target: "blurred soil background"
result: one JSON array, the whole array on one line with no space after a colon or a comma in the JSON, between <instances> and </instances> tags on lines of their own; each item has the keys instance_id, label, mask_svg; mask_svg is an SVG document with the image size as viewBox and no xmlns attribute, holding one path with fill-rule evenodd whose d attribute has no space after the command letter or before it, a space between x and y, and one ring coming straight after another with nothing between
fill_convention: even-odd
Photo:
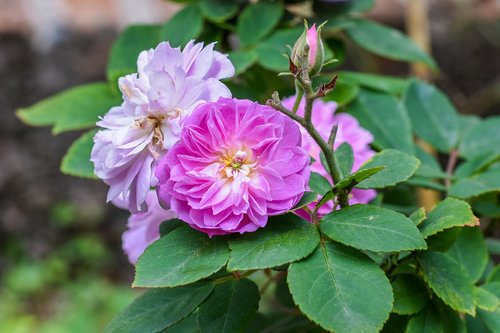
<instances>
[{"instance_id":1,"label":"blurred soil background","mask_svg":"<svg viewBox=\"0 0 500 333\"><path fill-rule=\"evenodd\" d=\"M0 0L0 325L0 332L97 332L135 296L134 291L129 288L133 275L133 268L127 261L121 249L121 234L125 230L127 214L105 203L107 187L100 182L73 178L59 173L60 160L71 143L81 133L69 133L53 137L49 128L31 128L21 123L14 115L14 111L70 87L84 83L105 80L105 67L111 43L126 24L163 22L177 10L178 6L159 0ZM483 116L500 114L500 0L441 0L429 1L432 53L442 70L435 81L450 97L462 112ZM369 14L373 19L404 30L405 0L377 0L377 5ZM406 75L410 72L405 64L374 58L358 69L396 75Z\"/></svg>"}]
</instances>

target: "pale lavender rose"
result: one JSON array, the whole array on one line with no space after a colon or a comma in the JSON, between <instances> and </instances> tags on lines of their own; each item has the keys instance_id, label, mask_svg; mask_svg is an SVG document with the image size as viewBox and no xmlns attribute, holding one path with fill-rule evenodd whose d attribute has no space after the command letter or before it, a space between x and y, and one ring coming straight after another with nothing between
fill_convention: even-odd
<instances>
[{"instance_id":1,"label":"pale lavender rose","mask_svg":"<svg viewBox=\"0 0 500 333\"><path fill-rule=\"evenodd\" d=\"M312 121L315 127L323 138L327 140L333 126L338 124L338 129L335 142L335 149L345 142L350 144L354 153L354 161L352 171L356 171L366 161L373 156L375 152L370 148L370 144L373 140L372 134L360 126L358 121L351 115L344 113L334 114L338 105L334 102L326 102L322 100L315 100L313 106ZM331 182L331 178L321 163L320 156L321 149L305 129L301 126L303 147L315 161L311 165L311 170L320 174L326 178ZM367 203L376 197L376 192L373 190L368 190L354 189L351 193L349 200L349 204ZM330 212L333 208L333 203L330 201L319 209L319 214L324 215ZM292 108L295 101L295 96L291 96L283 100L283 104L288 108ZM305 101L301 100L297 113L303 117Z\"/></svg>"},{"instance_id":2,"label":"pale lavender rose","mask_svg":"<svg viewBox=\"0 0 500 333\"><path fill-rule=\"evenodd\" d=\"M179 142L172 148L160 162L156 170L156 175L159 180L157 191L161 203L171 208L180 218L194 228L206 233L210 236L223 234L251 232L266 225L269 216L284 213L298 203L308 185L309 173L309 156L301 146L301 134L297 124L273 109L247 100L241 100L221 98L215 103L205 103L199 106L190 117L186 119Z\"/></svg>"},{"instance_id":3,"label":"pale lavender rose","mask_svg":"<svg viewBox=\"0 0 500 333\"><path fill-rule=\"evenodd\" d=\"M132 214L131 215L128 220L127 229L122 236L123 249L127 255L130 262L135 265L139 257L149 245L160 237L159 227L162 222L175 218L176 214L171 210L166 210L161 207L155 191L151 189L147 196L146 201L148 205L148 211Z\"/></svg>"},{"instance_id":4,"label":"pale lavender rose","mask_svg":"<svg viewBox=\"0 0 500 333\"><path fill-rule=\"evenodd\" d=\"M153 176L157 162L174 143L178 141L183 121L199 104L206 101L215 101L220 97L230 97L231 93L225 85L218 80L234 75L234 68L227 56L213 50L214 44L203 47L203 43L196 44L191 40L183 50L171 47L168 42L162 42L154 49L141 52L137 62L139 72L119 78L119 85L124 101L121 106L114 107L96 124L102 128L95 136L91 159L95 168L95 174L110 186L107 201L118 200L127 202L127 208L132 212L147 210L146 197L151 187L155 186L157 179Z\"/></svg>"}]
</instances>

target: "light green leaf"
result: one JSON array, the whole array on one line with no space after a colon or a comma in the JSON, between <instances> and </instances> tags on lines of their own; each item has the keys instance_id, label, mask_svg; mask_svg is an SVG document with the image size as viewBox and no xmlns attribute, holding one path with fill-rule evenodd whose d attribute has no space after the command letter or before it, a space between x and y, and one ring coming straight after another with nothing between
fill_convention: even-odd
<instances>
[{"instance_id":1,"label":"light green leaf","mask_svg":"<svg viewBox=\"0 0 500 333\"><path fill-rule=\"evenodd\" d=\"M309 181L309 186L313 192L323 195L325 194L332 189L332 185L330 184L328 180L321 175L315 172L311 172L310 178Z\"/></svg>"},{"instance_id":2,"label":"light green leaf","mask_svg":"<svg viewBox=\"0 0 500 333\"><path fill-rule=\"evenodd\" d=\"M426 211L424 207L422 207L412 213L409 217L417 226L421 224L427 217L426 215Z\"/></svg>"},{"instance_id":3,"label":"light green leaf","mask_svg":"<svg viewBox=\"0 0 500 333\"><path fill-rule=\"evenodd\" d=\"M466 313L475 316L475 306L473 292L473 286L472 282L469 278L466 270L457 262L452 258L444 254L437 252L432 252L428 251L420 254L418 260L423 271L425 280L432 290L448 305L457 311Z\"/></svg>"},{"instance_id":4,"label":"light green leaf","mask_svg":"<svg viewBox=\"0 0 500 333\"><path fill-rule=\"evenodd\" d=\"M376 332L380 330L387 319L391 310L393 298L390 284L382 270L366 256L355 250L342 245L326 242L305 260L291 264L288 271L288 284L294 300L301 310L307 317L327 330L340 333L349 332Z\"/></svg>"},{"instance_id":5,"label":"light green leaf","mask_svg":"<svg viewBox=\"0 0 500 333\"><path fill-rule=\"evenodd\" d=\"M214 273L225 265L229 256L229 251L225 239L218 237L209 239L207 235L186 226L178 228L156 241L148 247L140 257L136 266L136 273L133 285L137 287L170 287L188 284L197 281Z\"/></svg>"},{"instance_id":6,"label":"light green leaf","mask_svg":"<svg viewBox=\"0 0 500 333\"><path fill-rule=\"evenodd\" d=\"M263 67L273 71L280 72L288 71L289 65L287 58L282 55L287 54L290 52L286 45L293 46L295 42L303 32L303 28L294 28L292 29L284 29L275 31L270 37L256 47L256 51L258 55L258 63Z\"/></svg>"},{"instance_id":7,"label":"light green leaf","mask_svg":"<svg viewBox=\"0 0 500 333\"><path fill-rule=\"evenodd\" d=\"M489 329L493 332L500 332L500 308L498 308L492 312L480 309L478 311L479 316L484 322ZM488 283L482 286L486 290L495 295L500 300L500 282L493 282L492 283Z\"/></svg>"},{"instance_id":8,"label":"light green leaf","mask_svg":"<svg viewBox=\"0 0 500 333\"><path fill-rule=\"evenodd\" d=\"M104 83L92 83L75 87L41 101L27 108L19 109L16 113L21 120L31 126L46 126L53 125L52 134L58 134L64 132L95 127L98 120L98 116L104 115L111 107L120 105L121 101L120 97L113 95L109 86Z\"/></svg>"},{"instance_id":9,"label":"light green leaf","mask_svg":"<svg viewBox=\"0 0 500 333\"><path fill-rule=\"evenodd\" d=\"M177 12L168 22L164 24L161 30L161 39L169 42L171 46L175 47L184 45L189 41L199 36L203 29L203 17L200 8L195 5L190 5Z\"/></svg>"},{"instance_id":10,"label":"light green leaf","mask_svg":"<svg viewBox=\"0 0 500 333\"><path fill-rule=\"evenodd\" d=\"M341 180L342 179L346 178L352 170L354 159L354 155L353 150L350 144L344 141L336 150L335 148L334 156L336 164L338 167Z\"/></svg>"},{"instance_id":11,"label":"light green leaf","mask_svg":"<svg viewBox=\"0 0 500 333\"><path fill-rule=\"evenodd\" d=\"M138 56L142 51L154 48L162 41L160 33L161 29L161 25L134 25L127 27L113 44L108 60L107 71L107 78L112 84L113 88L117 90L117 86L118 78L127 74L136 73L137 71L137 62Z\"/></svg>"},{"instance_id":12,"label":"light green leaf","mask_svg":"<svg viewBox=\"0 0 500 333\"><path fill-rule=\"evenodd\" d=\"M486 193L493 192L500 192L500 168L494 168L496 169L491 169L484 173L474 176L467 178L462 178L457 181L450 187L449 191L449 195L457 198L466 199L478 196Z\"/></svg>"},{"instance_id":13,"label":"light green leaf","mask_svg":"<svg viewBox=\"0 0 500 333\"><path fill-rule=\"evenodd\" d=\"M217 22L223 22L229 19L234 16L237 12L238 8L238 3L232 0L202 0L200 3L200 7L202 12L205 17L212 21Z\"/></svg>"},{"instance_id":14,"label":"light green leaf","mask_svg":"<svg viewBox=\"0 0 500 333\"><path fill-rule=\"evenodd\" d=\"M426 238L448 228L455 227L455 226L476 225L479 223L478 219L474 216L468 203L464 202L464 201L452 198L447 198L441 202L429 213L426 221L419 226L422 234Z\"/></svg>"},{"instance_id":15,"label":"light green leaf","mask_svg":"<svg viewBox=\"0 0 500 333\"><path fill-rule=\"evenodd\" d=\"M471 176L477 173L481 173L486 171L492 165L500 160L500 154L487 152L487 153L477 155L477 156L459 165L455 171L454 176L456 177L463 178Z\"/></svg>"},{"instance_id":16,"label":"light green leaf","mask_svg":"<svg viewBox=\"0 0 500 333\"><path fill-rule=\"evenodd\" d=\"M449 153L457 144L459 133L459 120L457 112L452 104L446 96L434 86L418 80L413 80L407 90L404 99L405 105L411 120L413 128L417 135L441 152Z\"/></svg>"},{"instance_id":17,"label":"light green leaf","mask_svg":"<svg viewBox=\"0 0 500 333\"><path fill-rule=\"evenodd\" d=\"M258 287L253 281L246 279L239 279L237 280L232 280L216 286L213 292L208 298L200 307L197 314L200 329L202 333L210 333L214 332L221 333L231 333L246 332L246 328L257 311L259 306L260 295Z\"/></svg>"},{"instance_id":18,"label":"light green leaf","mask_svg":"<svg viewBox=\"0 0 500 333\"><path fill-rule=\"evenodd\" d=\"M485 281L490 282L500 282L500 265L498 265L494 267L488 275L487 280Z\"/></svg>"},{"instance_id":19,"label":"light green leaf","mask_svg":"<svg viewBox=\"0 0 500 333\"><path fill-rule=\"evenodd\" d=\"M406 79L397 77L385 76L373 74L343 71L339 73L339 79L346 79L361 86L362 87L367 88L381 92L394 95L402 95L406 89L408 85L409 81Z\"/></svg>"},{"instance_id":20,"label":"light green leaf","mask_svg":"<svg viewBox=\"0 0 500 333\"><path fill-rule=\"evenodd\" d=\"M241 51L237 51L229 53L229 58L235 67L235 76L244 72L254 64L258 59L257 53L253 50Z\"/></svg>"},{"instance_id":21,"label":"light green leaf","mask_svg":"<svg viewBox=\"0 0 500 333\"><path fill-rule=\"evenodd\" d=\"M319 235L316 229L313 225L294 214L287 214L270 218L266 227L252 233L248 233L233 239L229 243L231 254L228 264L228 269L232 271L237 270L244 270L268 268L281 265L295 261L303 258L310 254L317 246L319 242Z\"/></svg>"},{"instance_id":22,"label":"light green leaf","mask_svg":"<svg viewBox=\"0 0 500 333\"><path fill-rule=\"evenodd\" d=\"M382 166L384 166L384 169L372 176L360 182L356 187L365 189L372 188L383 188L397 184L406 180L414 174L420 163L418 159L414 157L397 150L388 149L380 152L375 155L364 164L360 169L361 170Z\"/></svg>"},{"instance_id":23,"label":"light green leaf","mask_svg":"<svg viewBox=\"0 0 500 333\"><path fill-rule=\"evenodd\" d=\"M407 315L416 314L425 307L429 300L429 295L424 283L419 279L413 275L397 275L392 284L394 296L393 312L403 315Z\"/></svg>"},{"instance_id":24,"label":"light green leaf","mask_svg":"<svg viewBox=\"0 0 500 333\"><path fill-rule=\"evenodd\" d=\"M90 157L93 145L93 137L97 131L95 129L84 134L73 143L63 158L61 166L61 171L66 174L79 177L96 179L97 178L94 173L94 166L90 159Z\"/></svg>"},{"instance_id":25,"label":"light green leaf","mask_svg":"<svg viewBox=\"0 0 500 333\"><path fill-rule=\"evenodd\" d=\"M393 252L426 248L426 244L412 220L401 214L388 209L369 205L353 205L333 212L323 217L320 221L320 225L321 231L334 240L359 249L380 252Z\"/></svg>"},{"instance_id":26,"label":"light green leaf","mask_svg":"<svg viewBox=\"0 0 500 333\"><path fill-rule=\"evenodd\" d=\"M361 125L372 133L374 137L374 145L381 149L392 148L400 150L414 156L415 151L412 134L410 119L402 103L393 96L367 90L361 90L356 99L351 106L350 113L357 118Z\"/></svg>"},{"instance_id":27,"label":"light green leaf","mask_svg":"<svg viewBox=\"0 0 500 333\"><path fill-rule=\"evenodd\" d=\"M190 285L173 288L151 289L140 296L111 322L104 332L107 333L131 333L158 332L167 328L173 325L189 315L192 312L207 298L214 288L213 284L209 283L199 283Z\"/></svg>"},{"instance_id":28,"label":"light green leaf","mask_svg":"<svg viewBox=\"0 0 500 333\"><path fill-rule=\"evenodd\" d=\"M334 91L325 96L323 100L330 101L335 101L339 106L343 106L348 104L355 99L359 92L360 91L359 86L353 83L346 80L338 80L335 87Z\"/></svg>"},{"instance_id":29,"label":"light green leaf","mask_svg":"<svg viewBox=\"0 0 500 333\"><path fill-rule=\"evenodd\" d=\"M488 153L495 154L500 153L500 131L498 130L500 127L500 116L491 117L479 123L471 128L469 128L459 146L459 152L462 157L469 159L471 159L479 155Z\"/></svg>"},{"instance_id":30,"label":"light green leaf","mask_svg":"<svg viewBox=\"0 0 500 333\"><path fill-rule=\"evenodd\" d=\"M348 188L356 185L364 180L369 178L385 169L385 166L375 166L377 167L369 168L363 168L350 175L335 185L335 188L338 189Z\"/></svg>"},{"instance_id":31,"label":"light green leaf","mask_svg":"<svg viewBox=\"0 0 500 333\"><path fill-rule=\"evenodd\" d=\"M495 311L499 306L500 305L500 301L496 295L488 290L488 289L481 287L474 287L474 295L476 303L478 307L478 308L491 312Z\"/></svg>"},{"instance_id":32,"label":"light green leaf","mask_svg":"<svg viewBox=\"0 0 500 333\"><path fill-rule=\"evenodd\" d=\"M467 271L472 281L473 282L477 282L481 277L487 265L489 257L484 238L482 233L479 227L468 228L461 228L460 235L457 240L448 251L447 254L456 259Z\"/></svg>"},{"instance_id":33,"label":"light green leaf","mask_svg":"<svg viewBox=\"0 0 500 333\"><path fill-rule=\"evenodd\" d=\"M248 46L256 43L272 31L274 27L278 24L283 14L284 9L281 3L259 2L256 4L247 6L239 16L237 24L237 33L240 39L241 46Z\"/></svg>"},{"instance_id":34,"label":"light green leaf","mask_svg":"<svg viewBox=\"0 0 500 333\"><path fill-rule=\"evenodd\" d=\"M378 55L397 60L412 62L418 62L423 63L432 68L437 68L436 64L432 58L423 51L406 36L399 31L373 22L361 19L354 19L352 24L346 25L346 32L348 36L356 44L365 49Z\"/></svg>"}]
</instances>

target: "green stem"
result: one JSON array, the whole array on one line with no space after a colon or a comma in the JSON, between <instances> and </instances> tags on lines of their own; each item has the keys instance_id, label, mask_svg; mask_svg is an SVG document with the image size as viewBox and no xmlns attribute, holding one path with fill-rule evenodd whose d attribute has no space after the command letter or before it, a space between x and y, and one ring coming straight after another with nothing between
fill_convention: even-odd
<instances>
[{"instance_id":1,"label":"green stem","mask_svg":"<svg viewBox=\"0 0 500 333\"><path fill-rule=\"evenodd\" d=\"M297 89L296 99L292 110L292 113L296 114L301 101L303 96L303 90L299 88L300 89Z\"/></svg>"}]
</instances>

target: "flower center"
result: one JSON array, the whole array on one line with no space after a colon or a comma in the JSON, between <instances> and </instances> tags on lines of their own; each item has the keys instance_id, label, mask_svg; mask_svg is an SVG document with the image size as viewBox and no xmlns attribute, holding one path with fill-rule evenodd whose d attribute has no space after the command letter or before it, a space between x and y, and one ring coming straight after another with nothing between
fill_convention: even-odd
<instances>
[{"instance_id":1,"label":"flower center","mask_svg":"<svg viewBox=\"0 0 500 333\"><path fill-rule=\"evenodd\" d=\"M253 165L249 159L248 153L243 150L239 150L234 154L226 154L222 159L222 163L226 166L223 170L224 175L228 178L233 178L239 175L248 176L251 172L253 168Z\"/></svg>"}]
</instances>

